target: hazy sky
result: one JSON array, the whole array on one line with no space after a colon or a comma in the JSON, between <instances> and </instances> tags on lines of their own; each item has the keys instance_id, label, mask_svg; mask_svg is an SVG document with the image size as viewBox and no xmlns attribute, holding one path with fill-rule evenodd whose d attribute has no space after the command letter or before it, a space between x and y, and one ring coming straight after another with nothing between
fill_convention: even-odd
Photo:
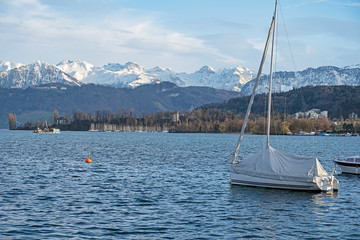
<instances>
[{"instance_id":1,"label":"hazy sky","mask_svg":"<svg viewBox=\"0 0 360 240\"><path fill-rule=\"evenodd\" d=\"M177 71L194 72L204 65L208 65L216 69L223 68L232 68L239 65L247 67L257 71L274 7L274 0L120 0L0 0L0 36L1 51L0 60L29 64L39 59L54 65L65 59L74 60L82 59L99 66L112 62L124 63L132 61L149 68L156 66L167 67ZM302 70L306 68L330 65L341 67L360 63L360 0L280 0L278 43L276 70Z\"/></svg>"}]
</instances>

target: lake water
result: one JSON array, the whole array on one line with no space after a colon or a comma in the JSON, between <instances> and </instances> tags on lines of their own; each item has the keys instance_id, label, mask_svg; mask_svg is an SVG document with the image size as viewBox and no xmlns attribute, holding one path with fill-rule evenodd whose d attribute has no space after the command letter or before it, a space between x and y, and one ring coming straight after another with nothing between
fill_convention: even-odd
<instances>
[{"instance_id":1,"label":"lake water","mask_svg":"<svg viewBox=\"0 0 360 240\"><path fill-rule=\"evenodd\" d=\"M0 130L0 239L54 239L58 238L89 239L237 239L241 238L308 239L360 239L360 223L358 219L360 211L360 180L358 176L338 174L339 188L338 194L314 193L233 186L229 185L229 164L238 139L238 134L197 134L64 132L60 134L35 134L29 131L18 131ZM360 137L313 137L273 136L272 147L294 153L318 157L326 170L331 171L334 167L330 157L342 158L360 153ZM245 135L242 155L248 155L261 149L265 143L265 136ZM84 163L89 151L93 160L92 164Z\"/></svg>"}]
</instances>

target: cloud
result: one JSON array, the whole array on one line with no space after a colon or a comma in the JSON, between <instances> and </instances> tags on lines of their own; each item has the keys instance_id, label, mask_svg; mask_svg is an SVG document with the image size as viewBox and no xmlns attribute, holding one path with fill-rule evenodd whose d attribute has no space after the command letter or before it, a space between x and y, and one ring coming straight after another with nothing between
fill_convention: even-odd
<instances>
[{"instance_id":1,"label":"cloud","mask_svg":"<svg viewBox=\"0 0 360 240\"><path fill-rule=\"evenodd\" d=\"M215 8L214 13L205 15L197 10L188 16L184 10L194 6L203 9L200 5L185 4L181 12L174 13L165 6L141 2L143 10L123 7L123 3L130 0L111 0L97 1L93 0L57 1L24 0L10 1L0 0L0 29L1 33L0 44L7 47L2 48L2 58L9 61L29 63L39 59L55 64L63 59L84 59L96 65L101 65L110 62L123 62L134 61L146 67L160 66L172 68L177 71L195 71L205 64L216 68L231 67L242 65L253 69L257 69L265 43L269 20L247 15L249 6L241 6L236 16L225 17ZM320 65L325 54L336 56L335 47L340 46L346 50L348 56L354 56L344 61L349 65L358 58L351 53L351 49L359 49L360 25L355 18L339 18L344 19L353 19L353 21L338 20L339 14L313 16L289 19L286 24L296 58L299 63L306 67L311 63ZM356 7L357 2L353 1L342 2L326 0L325 4L335 6L335 3ZM279 24L279 39L281 48L287 48L286 36L281 35L281 24ZM302 1L296 11L301 12L314 2ZM287 59L285 50L280 50L278 60L286 63ZM127 6L140 6L137 1ZM285 7L290 11L293 7Z\"/></svg>"},{"instance_id":2,"label":"cloud","mask_svg":"<svg viewBox=\"0 0 360 240\"><path fill-rule=\"evenodd\" d=\"M0 42L4 46L9 46L4 55L10 56L11 52L20 51L24 57L39 59L55 63L63 59L76 58L86 59L97 64L104 64L108 61L125 61L134 60L143 64L167 65L169 55L173 60L179 55L179 62L192 57L198 61L200 66L208 61L213 62L217 61L234 63L238 60L230 55L225 54L214 45L207 45L203 39L166 28L162 22L154 15L130 9L120 9L110 14L99 13L95 17L91 15L79 17L74 14L66 14L36 0L2 1L6 7L0 18L0 28L5 36ZM154 54L157 54L156 59L160 62L154 63ZM20 56L20 54L13 54L12 56Z\"/></svg>"},{"instance_id":3,"label":"cloud","mask_svg":"<svg viewBox=\"0 0 360 240\"><path fill-rule=\"evenodd\" d=\"M317 49L316 49L312 47L307 45L305 49L305 53L309 55L316 54L318 52Z\"/></svg>"},{"instance_id":4,"label":"cloud","mask_svg":"<svg viewBox=\"0 0 360 240\"><path fill-rule=\"evenodd\" d=\"M347 1L339 0L341 1L327 0L319 0L316 2L324 2L328 4L340 5L354 7L360 7L360 3L357 1Z\"/></svg>"},{"instance_id":5,"label":"cloud","mask_svg":"<svg viewBox=\"0 0 360 240\"><path fill-rule=\"evenodd\" d=\"M345 2L344 5L354 7L360 7L360 3L358 2Z\"/></svg>"},{"instance_id":6,"label":"cloud","mask_svg":"<svg viewBox=\"0 0 360 240\"><path fill-rule=\"evenodd\" d=\"M329 35L347 40L358 42L360 38L360 24L355 22L339 20L337 19L321 17L309 17L305 18L300 18L294 19L289 23L291 24L290 28L292 33L296 35L317 35L321 34L325 35Z\"/></svg>"}]
</instances>

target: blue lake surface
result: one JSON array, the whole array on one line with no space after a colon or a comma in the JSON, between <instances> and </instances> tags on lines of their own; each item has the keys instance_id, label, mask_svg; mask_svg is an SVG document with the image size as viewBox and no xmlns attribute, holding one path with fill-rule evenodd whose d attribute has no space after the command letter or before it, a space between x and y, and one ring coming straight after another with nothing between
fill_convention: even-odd
<instances>
[{"instance_id":1,"label":"blue lake surface","mask_svg":"<svg viewBox=\"0 0 360 240\"><path fill-rule=\"evenodd\" d=\"M237 239L241 238L306 239L360 239L360 223L358 219L360 211L360 177L352 175L336 174L340 184L338 194L304 192L232 186L228 183L229 175L229 164L238 139L238 134L198 134L65 132L58 134L35 134L29 131L18 131L0 130L0 239L192 239ZM271 136L271 143L273 147L293 153L318 157L320 161L328 172L334 168L331 157L341 158L360 154L360 137L335 137ZM255 153L265 146L265 136L245 135L240 155L245 156ZM89 151L93 160L92 164L84 163Z\"/></svg>"}]
</instances>

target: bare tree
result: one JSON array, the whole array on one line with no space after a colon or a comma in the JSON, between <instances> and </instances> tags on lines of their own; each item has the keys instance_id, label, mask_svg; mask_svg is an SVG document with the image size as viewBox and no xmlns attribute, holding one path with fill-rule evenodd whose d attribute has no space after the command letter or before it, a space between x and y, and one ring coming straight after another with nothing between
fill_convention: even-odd
<instances>
[{"instance_id":1,"label":"bare tree","mask_svg":"<svg viewBox=\"0 0 360 240\"><path fill-rule=\"evenodd\" d=\"M16 129L16 120L17 122L16 118L16 114L10 113L9 114L9 118L8 116L9 124L9 129L11 130Z\"/></svg>"},{"instance_id":2,"label":"bare tree","mask_svg":"<svg viewBox=\"0 0 360 240\"><path fill-rule=\"evenodd\" d=\"M54 115L53 116L54 120L54 124L57 125L58 123L59 114L57 109L54 109Z\"/></svg>"}]
</instances>

